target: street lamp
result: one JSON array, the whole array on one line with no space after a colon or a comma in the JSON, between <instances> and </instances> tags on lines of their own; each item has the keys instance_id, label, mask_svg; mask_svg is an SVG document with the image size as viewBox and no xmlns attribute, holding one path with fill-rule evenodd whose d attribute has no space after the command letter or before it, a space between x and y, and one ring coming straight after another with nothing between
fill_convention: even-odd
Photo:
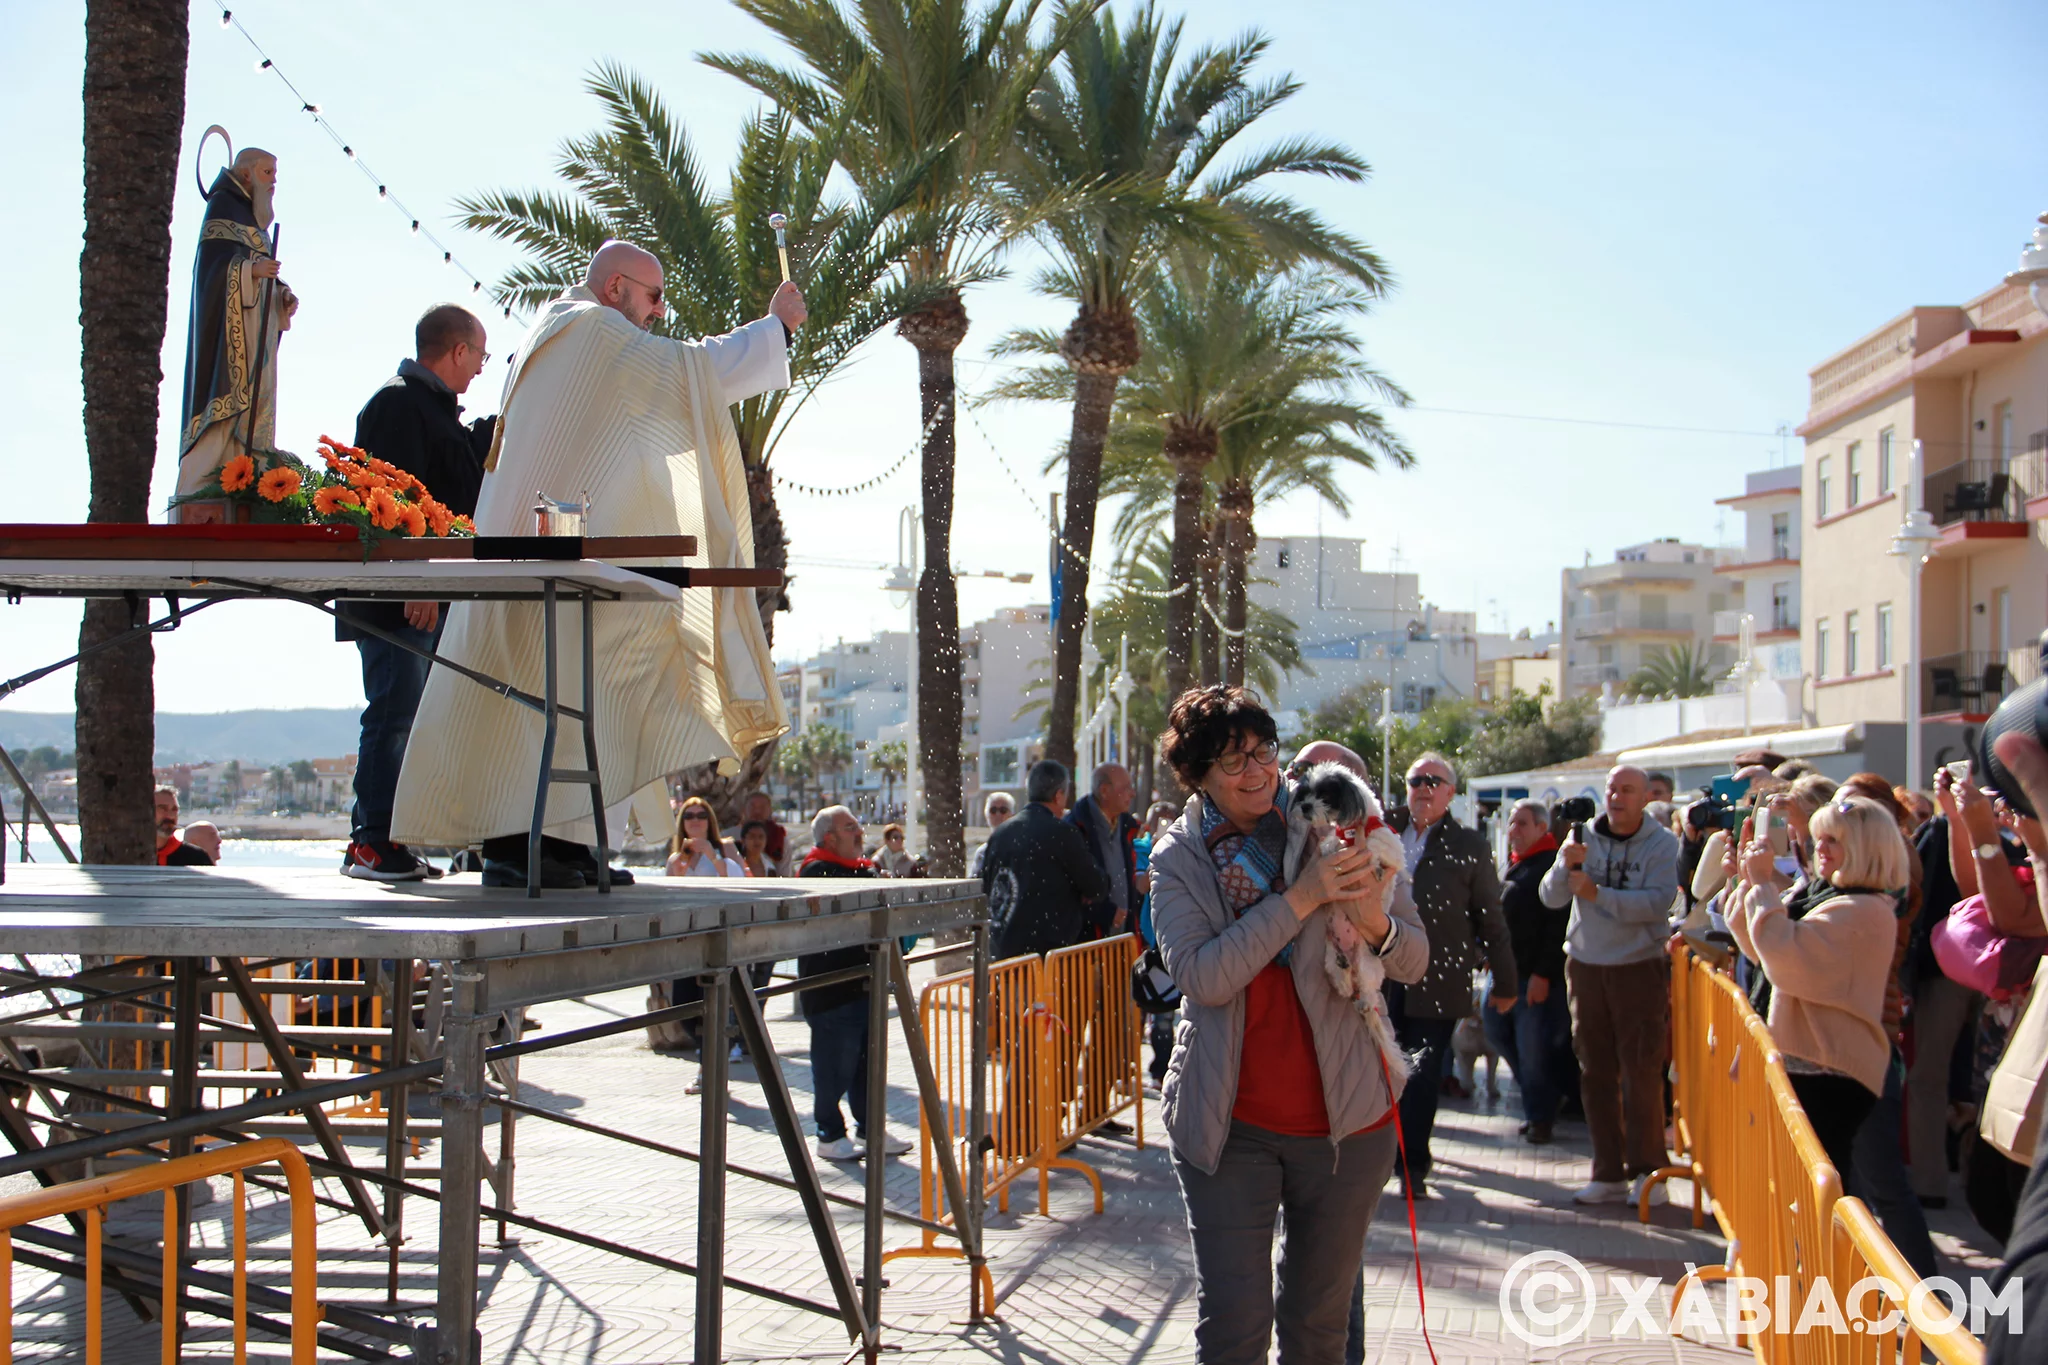
<instances>
[{"instance_id":1,"label":"street lamp","mask_svg":"<svg viewBox=\"0 0 2048 1365\"><path fill-rule=\"evenodd\" d=\"M1907 513L1891 540L1888 553L1904 559L1907 576L1907 606L1905 622L1905 670L1904 689L1907 787L1917 790L1923 775L1922 760L1921 688L1922 652L1920 617L1922 569L1939 534L1924 506L1923 478L1924 470L1922 441L1914 440L1909 456L1905 484ZM1822 661L1816 660L1816 675Z\"/></svg>"},{"instance_id":2,"label":"street lamp","mask_svg":"<svg viewBox=\"0 0 2048 1365\"><path fill-rule=\"evenodd\" d=\"M908 609L907 660L908 689L906 710L905 841L906 848L924 848L923 832L918 815L919 806L920 750L918 721L919 659L916 604L918 583L917 508L911 505L899 513L898 561L884 586L891 604L898 609Z\"/></svg>"},{"instance_id":3,"label":"street lamp","mask_svg":"<svg viewBox=\"0 0 2048 1365\"><path fill-rule=\"evenodd\" d=\"M2036 228L2028 245L2022 249L2019 267L2005 277L2006 284L2027 284L2032 299L2038 310L2048 314L2048 212L2038 217Z\"/></svg>"}]
</instances>

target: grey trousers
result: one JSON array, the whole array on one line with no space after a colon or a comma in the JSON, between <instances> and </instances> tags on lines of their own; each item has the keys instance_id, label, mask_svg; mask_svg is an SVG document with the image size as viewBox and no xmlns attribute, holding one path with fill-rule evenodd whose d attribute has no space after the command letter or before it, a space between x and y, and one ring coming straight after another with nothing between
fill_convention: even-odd
<instances>
[{"instance_id":1,"label":"grey trousers","mask_svg":"<svg viewBox=\"0 0 2048 1365\"><path fill-rule=\"evenodd\" d=\"M1396 1136L1392 1125L1347 1138L1333 1148L1329 1139L1280 1135L1233 1120L1216 1173L1210 1176L1175 1154L1174 1163L1185 1199L1198 1276L1197 1360L1203 1365L1266 1365L1277 1327L1279 1365L1340 1365L1345 1350L1350 1300L1362 1258L1368 1224L1395 1166ZM1283 1220L1276 1292L1271 1253L1276 1213Z\"/></svg>"},{"instance_id":2,"label":"grey trousers","mask_svg":"<svg viewBox=\"0 0 2048 1365\"><path fill-rule=\"evenodd\" d=\"M1968 1022L1979 996L1968 988L1938 974L1920 980L1913 1001L1914 1059L1907 1076L1906 1096L1913 1193L1922 1197L1946 1197L1949 1187L1946 1138L1948 1125L1951 1061L1957 1038Z\"/></svg>"}]
</instances>

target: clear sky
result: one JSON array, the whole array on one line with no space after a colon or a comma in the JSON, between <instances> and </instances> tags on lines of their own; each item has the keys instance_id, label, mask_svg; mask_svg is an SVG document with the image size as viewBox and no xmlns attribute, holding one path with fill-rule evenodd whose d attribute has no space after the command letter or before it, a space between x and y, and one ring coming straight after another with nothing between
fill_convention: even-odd
<instances>
[{"instance_id":1,"label":"clear sky","mask_svg":"<svg viewBox=\"0 0 2048 1365\"><path fill-rule=\"evenodd\" d=\"M1419 456L1412 473L1350 474L1351 518L1322 514L1325 532L1366 537L1369 568L1400 558L1435 602L1537 630L1558 615L1558 569L1646 537L1722 538L1716 498L1799 445L1768 434L1804 416L1807 368L1910 305L1959 302L1997 283L2048 200L2048 104L2028 76L2048 65L2038 8L2015 3L1665 6L1289 3L1256 10L1273 41L1265 71L1291 70L1306 87L1262 135L1307 131L1344 138L1376 168L1365 187L1300 184L1300 195L1383 252L1400 288L1363 327L1373 356L1420 404L1395 420ZM693 60L703 49L773 51L768 35L719 0L575 7L518 0L434 5L233 0L235 14L395 192L488 281L512 262L510 252L452 226L452 200L483 188L550 186L557 144L598 122L582 79L600 60L618 60L656 84L721 171L753 96ZM280 155L281 259L303 306L282 353L279 442L305 453L323 431L347 438L357 409L409 349L411 323L426 306L469 291L305 115L211 3L195 2L154 507L172 483L191 256L200 209L191 163L199 132L213 122ZM0 255L14 262L10 320L0 332L0 481L8 520L81 520L87 506L76 323L83 3L0 5L0 126L9 148ZM360 704L354 653L304 608L246 605L206 614L157 644L158 702L167 711ZM964 570L1038 571L1032 586L967 581L962 617L1044 597L1044 457L1065 434L1061 409L985 409L962 426L955 562ZM912 464L858 499L783 498L799 575L776 638L779 658L902 621L879 589L916 481ZM819 485L853 484L890 467L916 436L914 352L885 334L807 408L777 457L788 477ZM974 292L959 374L970 395L996 375L985 349L1008 326L1065 323L1064 307L1030 295L1028 250L1009 281ZM0 605L0 674L12 675L71 651L75 604ZM1219 0L1176 4L1197 42L1239 32L1248 9ZM1260 511L1262 534L1313 534L1320 509L1312 498ZM69 673L26 688L5 706L70 709ZM1715 429L1701 435L1527 420L1530 416ZM496 361L469 397L471 416L494 410L502 370ZM512 350L512 326L499 317L490 349Z\"/></svg>"}]
</instances>

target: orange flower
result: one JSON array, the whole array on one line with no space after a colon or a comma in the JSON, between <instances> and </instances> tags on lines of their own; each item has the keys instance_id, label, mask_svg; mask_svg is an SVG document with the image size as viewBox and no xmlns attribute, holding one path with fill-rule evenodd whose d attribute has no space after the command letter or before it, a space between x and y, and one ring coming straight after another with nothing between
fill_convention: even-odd
<instances>
[{"instance_id":1,"label":"orange flower","mask_svg":"<svg viewBox=\"0 0 2048 1365\"><path fill-rule=\"evenodd\" d=\"M453 528L457 533L466 535L474 534L474 526L471 518L466 515L457 515L453 520Z\"/></svg>"},{"instance_id":2,"label":"orange flower","mask_svg":"<svg viewBox=\"0 0 2048 1365\"><path fill-rule=\"evenodd\" d=\"M426 496L427 491L424 484L414 475L408 471L394 470L391 476L399 488L417 493L422 497Z\"/></svg>"},{"instance_id":3,"label":"orange flower","mask_svg":"<svg viewBox=\"0 0 2048 1365\"><path fill-rule=\"evenodd\" d=\"M426 519L418 506L404 505L400 509L400 517L406 534L415 537L425 536L427 528Z\"/></svg>"},{"instance_id":4,"label":"orange flower","mask_svg":"<svg viewBox=\"0 0 2048 1365\"><path fill-rule=\"evenodd\" d=\"M314 496L314 508L321 516L330 515L342 508L360 508L362 504L357 494L346 488L338 486L329 486L319 489Z\"/></svg>"},{"instance_id":5,"label":"orange flower","mask_svg":"<svg viewBox=\"0 0 2048 1365\"><path fill-rule=\"evenodd\" d=\"M354 488L368 491L383 488L383 482L378 476L362 466L344 464L341 471L349 484Z\"/></svg>"},{"instance_id":6,"label":"orange flower","mask_svg":"<svg viewBox=\"0 0 2048 1365\"><path fill-rule=\"evenodd\" d=\"M258 492L266 500L277 503L298 493L303 482L297 471L287 466L277 466L266 472L259 481Z\"/></svg>"},{"instance_id":7,"label":"orange flower","mask_svg":"<svg viewBox=\"0 0 2048 1365\"><path fill-rule=\"evenodd\" d=\"M448 535L454 520L453 516L443 504L429 499L422 507L425 519L435 537L444 537Z\"/></svg>"},{"instance_id":8,"label":"orange flower","mask_svg":"<svg viewBox=\"0 0 2048 1365\"><path fill-rule=\"evenodd\" d=\"M220 484L225 493L235 493L247 488L255 479L255 467L252 459L247 453L231 459L220 471Z\"/></svg>"},{"instance_id":9,"label":"orange flower","mask_svg":"<svg viewBox=\"0 0 2048 1365\"><path fill-rule=\"evenodd\" d=\"M388 478L400 474L397 468L388 462L371 456L365 462L370 470Z\"/></svg>"},{"instance_id":10,"label":"orange flower","mask_svg":"<svg viewBox=\"0 0 2048 1365\"><path fill-rule=\"evenodd\" d=\"M369 491L367 505L373 525L379 529L392 530L398 526L401 514L399 506L388 491L379 488Z\"/></svg>"}]
</instances>

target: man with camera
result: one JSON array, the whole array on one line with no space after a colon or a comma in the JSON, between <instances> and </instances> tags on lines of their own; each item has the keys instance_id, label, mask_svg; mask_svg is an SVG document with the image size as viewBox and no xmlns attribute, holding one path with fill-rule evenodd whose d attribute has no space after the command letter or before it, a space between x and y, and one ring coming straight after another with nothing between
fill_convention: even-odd
<instances>
[{"instance_id":1,"label":"man with camera","mask_svg":"<svg viewBox=\"0 0 2048 1365\"><path fill-rule=\"evenodd\" d=\"M1663 1075L1669 1033L1669 969L1666 946L1677 888L1678 840L1668 831L1643 817L1648 798L1647 774L1626 764L1608 773L1604 814L1590 823L1577 823L1538 890L1543 904L1557 910L1570 906L1566 967L1574 1048L1581 1067L1581 1094L1594 1152L1593 1178L1573 1199L1581 1204L1631 1203L1643 1179L1665 1164ZM1652 1186L1653 1202L1662 1197L1662 1186Z\"/></svg>"}]
</instances>

